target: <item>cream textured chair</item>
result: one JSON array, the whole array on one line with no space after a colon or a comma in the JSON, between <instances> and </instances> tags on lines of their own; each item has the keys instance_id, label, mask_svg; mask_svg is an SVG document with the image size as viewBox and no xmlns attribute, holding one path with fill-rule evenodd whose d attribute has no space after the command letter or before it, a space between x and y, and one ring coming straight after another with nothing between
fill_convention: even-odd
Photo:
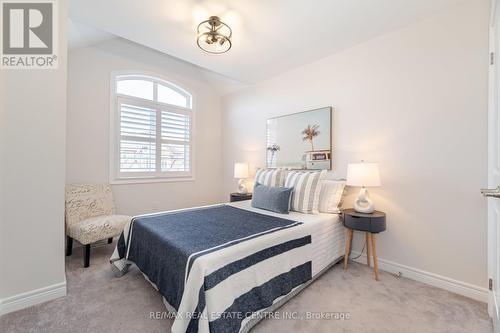
<instances>
[{"instance_id":1,"label":"cream textured chair","mask_svg":"<svg viewBox=\"0 0 500 333\"><path fill-rule=\"evenodd\" d=\"M90 244L101 240L108 239L108 244L112 242L113 237L119 236L123 230L126 223L131 220L131 216L115 215L115 211L112 191L109 185L68 185L66 188L65 211L65 217L67 241L67 245L66 256L72 255L73 238L84 245L84 267L88 267L90 262Z\"/></svg>"}]
</instances>

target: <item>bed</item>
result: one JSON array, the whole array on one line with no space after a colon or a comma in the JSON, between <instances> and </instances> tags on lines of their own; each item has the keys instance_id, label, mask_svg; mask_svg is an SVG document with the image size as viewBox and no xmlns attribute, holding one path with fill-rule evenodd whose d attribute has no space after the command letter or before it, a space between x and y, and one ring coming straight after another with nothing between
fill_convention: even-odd
<instances>
[{"instance_id":1,"label":"bed","mask_svg":"<svg viewBox=\"0 0 500 333\"><path fill-rule=\"evenodd\" d=\"M344 252L345 232L338 215L321 213L315 215L293 212L283 215L252 207L250 200L231 203L208 206L137 216L125 227L110 261L116 276L120 276L126 273L129 266L134 263L149 281L160 293L168 311L176 315L171 332L246 332L263 318L298 293L330 267L342 259Z\"/></svg>"}]
</instances>

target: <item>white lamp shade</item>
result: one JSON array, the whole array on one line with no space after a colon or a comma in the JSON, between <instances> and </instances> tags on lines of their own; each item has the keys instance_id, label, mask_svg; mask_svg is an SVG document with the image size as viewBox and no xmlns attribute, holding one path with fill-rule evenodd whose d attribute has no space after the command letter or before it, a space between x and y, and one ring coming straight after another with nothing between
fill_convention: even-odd
<instances>
[{"instance_id":1,"label":"white lamp shade","mask_svg":"<svg viewBox=\"0 0 500 333\"><path fill-rule=\"evenodd\" d=\"M241 179L250 177L249 176L249 168L248 163L244 163L240 162L234 164L234 178Z\"/></svg>"},{"instance_id":2,"label":"white lamp shade","mask_svg":"<svg viewBox=\"0 0 500 333\"><path fill-rule=\"evenodd\" d=\"M380 176L378 163L349 163L347 170L347 180L346 185L360 187L372 187L381 186Z\"/></svg>"}]
</instances>

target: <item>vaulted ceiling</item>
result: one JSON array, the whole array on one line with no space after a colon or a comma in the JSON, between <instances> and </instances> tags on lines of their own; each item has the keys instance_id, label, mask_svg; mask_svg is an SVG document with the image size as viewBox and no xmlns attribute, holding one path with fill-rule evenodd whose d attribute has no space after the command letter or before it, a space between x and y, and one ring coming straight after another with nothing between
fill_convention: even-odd
<instances>
[{"instance_id":1,"label":"vaulted ceiling","mask_svg":"<svg viewBox=\"0 0 500 333\"><path fill-rule=\"evenodd\" d=\"M215 1L191 0L70 0L70 17L72 21L92 27L105 33L121 37L168 54L243 83L253 83L316 60L387 32L400 28L417 20L467 0L268 0L221 0ZM209 55L196 46L196 26L211 15L217 15L233 29L233 48L227 53L220 55Z\"/></svg>"}]
</instances>

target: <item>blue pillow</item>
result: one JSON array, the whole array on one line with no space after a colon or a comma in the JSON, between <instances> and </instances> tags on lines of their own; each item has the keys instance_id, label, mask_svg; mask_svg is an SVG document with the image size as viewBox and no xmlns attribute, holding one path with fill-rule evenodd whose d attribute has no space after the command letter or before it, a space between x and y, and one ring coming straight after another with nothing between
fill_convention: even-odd
<instances>
[{"instance_id":1,"label":"blue pillow","mask_svg":"<svg viewBox=\"0 0 500 333\"><path fill-rule=\"evenodd\" d=\"M281 187L272 187L263 185L257 182L254 187L251 206L253 207L271 211L274 212L284 214L288 214L290 209L291 199L293 188Z\"/></svg>"}]
</instances>

